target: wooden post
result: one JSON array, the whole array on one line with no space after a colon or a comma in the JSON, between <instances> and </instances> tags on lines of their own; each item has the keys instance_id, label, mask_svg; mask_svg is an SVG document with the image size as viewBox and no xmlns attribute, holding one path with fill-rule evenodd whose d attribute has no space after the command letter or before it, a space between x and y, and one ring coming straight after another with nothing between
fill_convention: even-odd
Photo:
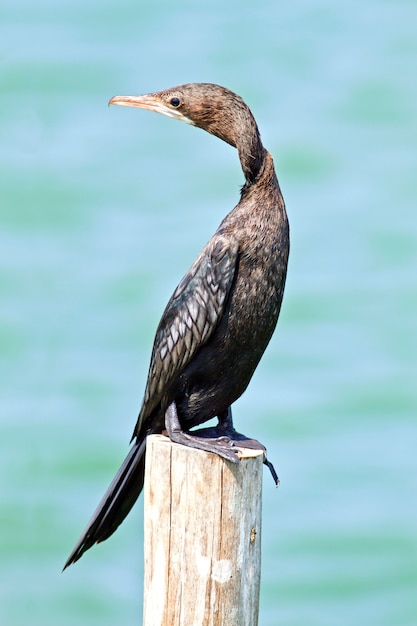
<instances>
[{"instance_id":1,"label":"wooden post","mask_svg":"<svg viewBox=\"0 0 417 626\"><path fill-rule=\"evenodd\" d=\"M263 456L261 452L241 449L241 461L238 465L225 461L217 455L178 445L161 435L151 435L147 439L145 484L144 488L145 526L144 618L142 626L256 626L258 622L261 548L261 501Z\"/></svg>"}]
</instances>

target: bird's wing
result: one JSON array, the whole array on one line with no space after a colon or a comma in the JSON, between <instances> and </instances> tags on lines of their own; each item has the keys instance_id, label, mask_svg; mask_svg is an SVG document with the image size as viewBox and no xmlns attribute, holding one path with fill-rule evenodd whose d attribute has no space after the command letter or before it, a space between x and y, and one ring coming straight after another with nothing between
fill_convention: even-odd
<instances>
[{"instance_id":1,"label":"bird's wing","mask_svg":"<svg viewBox=\"0 0 417 626\"><path fill-rule=\"evenodd\" d=\"M189 363L199 348L205 344L216 327L221 317L235 274L238 256L238 243L217 233L216 237L209 242L177 287L167 305L156 332L143 404L133 436L138 435L143 421L159 403L174 379Z\"/></svg>"}]
</instances>

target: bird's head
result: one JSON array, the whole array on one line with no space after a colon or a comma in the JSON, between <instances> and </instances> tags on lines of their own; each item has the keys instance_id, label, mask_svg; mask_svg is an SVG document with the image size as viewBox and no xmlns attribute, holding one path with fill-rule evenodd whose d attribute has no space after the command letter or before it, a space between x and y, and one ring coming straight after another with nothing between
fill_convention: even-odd
<instances>
[{"instance_id":1,"label":"bird's head","mask_svg":"<svg viewBox=\"0 0 417 626\"><path fill-rule=\"evenodd\" d=\"M110 100L109 104L135 107L153 111L201 128L237 148L242 168L247 182L254 181L259 172L264 156L264 150L256 122L250 110L240 96L221 86L209 83L189 83L159 92L136 96L115 96Z\"/></svg>"},{"instance_id":2,"label":"bird's head","mask_svg":"<svg viewBox=\"0 0 417 626\"><path fill-rule=\"evenodd\" d=\"M256 124L250 111L240 96L221 86L209 83L189 83L158 92L144 95L132 96L115 96L109 101L109 105L130 106L150 110L201 128L214 135L233 146L237 147L239 133L244 129L244 123L253 122L256 129Z\"/></svg>"}]
</instances>

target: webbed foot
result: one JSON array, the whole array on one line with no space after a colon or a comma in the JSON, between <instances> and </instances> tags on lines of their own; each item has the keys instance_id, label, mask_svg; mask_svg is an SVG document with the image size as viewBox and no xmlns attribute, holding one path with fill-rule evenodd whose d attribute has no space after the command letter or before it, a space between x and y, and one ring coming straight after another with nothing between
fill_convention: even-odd
<instances>
[{"instance_id":1,"label":"webbed foot","mask_svg":"<svg viewBox=\"0 0 417 626\"><path fill-rule=\"evenodd\" d=\"M269 469L276 485L278 486L280 481L272 463L267 458L267 454L265 446L255 439L249 438L243 434L236 431L233 426L231 410L230 407L224 412L218 416L219 422L218 426L204 428L192 431L186 431L182 430L177 413L175 402L172 402L167 409L165 416L165 423L169 438L174 442L194 448L199 449L217 454L223 458L234 463L239 463L238 448L245 448L262 451L264 459L263 462Z\"/></svg>"}]
</instances>

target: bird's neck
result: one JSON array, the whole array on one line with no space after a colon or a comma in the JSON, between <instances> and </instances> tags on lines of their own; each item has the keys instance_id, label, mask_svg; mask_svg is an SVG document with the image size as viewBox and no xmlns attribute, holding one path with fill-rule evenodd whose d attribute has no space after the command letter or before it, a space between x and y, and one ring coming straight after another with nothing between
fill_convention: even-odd
<instances>
[{"instance_id":1,"label":"bird's neck","mask_svg":"<svg viewBox=\"0 0 417 626\"><path fill-rule=\"evenodd\" d=\"M246 183L244 183L249 185L255 181L262 167L266 152L262 144L257 124L250 110L240 98L233 94L234 102L235 107L219 107L222 115L211 116L197 124L202 128L218 137L229 144L237 148L242 169L245 177Z\"/></svg>"},{"instance_id":2,"label":"bird's neck","mask_svg":"<svg viewBox=\"0 0 417 626\"><path fill-rule=\"evenodd\" d=\"M268 194L274 193L270 190L276 189L278 194L280 194L279 184L276 176L273 159L270 153L266 149L262 147L262 154L259 159L259 167L257 166L256 173L253 167L251 172L254 174L254 178L246 176L246 179L241 191L241 197L248 199L268 188Z\"/></svg>"},{"instance_id":3,"label":"bird's neck","mask_svg":"<svg viewBox=\"0 0 417 626\"><path fill-rule=\"evenodd\" d=\"M255 120L250 111L245 107L241 114L234 119L233 140L228 142L237 148L240 161L247 185L252 184L258 176L264 162L266 151L262 144L260 134Z\"/></svg>"},{"instance_id":4,"label":"bird's neck","mask_svg":"<svg viewBox=\"0 0 417 626\"><path fill-rule=\"evenodd\" d=\"M240 135L237 139L236 144L241 165L245 178L245 184L249 185L255 182L262 168L265 157L266 151L263 146L259 134L256 128L257 133Z\"/></svg>"},{"instance_id":5,"label":"bird's neck","mask_svg":"<svg viewBox=\"0 0 417 626\"><path fill-rule=\"evenodd\" d=\"M265 150L262 144L257 124L250 110L240 97L226 90L222 90L222 96L210 107L201 107L190 117L195 125L216 136L227 143L237 148L242 169L245 176L246 184L250 184L254 182L258 175L265 157Z\"/></svg>"}]
</instances>

